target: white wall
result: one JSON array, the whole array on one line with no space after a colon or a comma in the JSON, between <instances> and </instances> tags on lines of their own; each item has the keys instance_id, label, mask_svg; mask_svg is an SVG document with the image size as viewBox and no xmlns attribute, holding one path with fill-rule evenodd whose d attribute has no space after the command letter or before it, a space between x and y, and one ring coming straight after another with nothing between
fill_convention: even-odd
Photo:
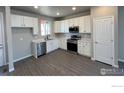
<instances>
[{"instance_id":1,"label":"white wall","mask_svg":"<svg viewBox=\"0 0 124 93\"><path fill-rule=\"evenodd\" d=\"M31 56L32 55L31 50L31 45L32 41L34 38L32 33L32 29L28 28L12 28L12 36L13 50L13 60L15 61L19 59L24 58L28 56Z\"/></svg>"}]
</instances>

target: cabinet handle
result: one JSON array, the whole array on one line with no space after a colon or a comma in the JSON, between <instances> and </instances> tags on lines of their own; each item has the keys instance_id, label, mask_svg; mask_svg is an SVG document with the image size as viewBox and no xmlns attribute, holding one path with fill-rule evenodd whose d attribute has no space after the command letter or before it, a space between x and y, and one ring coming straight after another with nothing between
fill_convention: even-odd
<instances>
[{"instance_id":1,"label":"cabinet handle","mask_svg":"<svg viewBox=\"0 0 124 93\"><path fill-rule=\"evenodd\" d=\"M98 44L97 40L95 43Z\"/></svg>"},{"instance_id":2,"label":"cabinet handle","mask_svg":"<svg viewBox=\"0 0 124 93\"><path fill-rule=\"evenodd\" d=\"M110 41L113 42L113 40Z\"/></svg>"}]
</instances>

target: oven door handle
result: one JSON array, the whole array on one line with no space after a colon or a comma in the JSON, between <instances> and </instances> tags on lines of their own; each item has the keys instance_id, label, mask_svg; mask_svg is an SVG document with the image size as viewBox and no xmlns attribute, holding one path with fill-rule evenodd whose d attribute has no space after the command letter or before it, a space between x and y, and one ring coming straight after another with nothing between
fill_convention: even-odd
<instances>
[{"instance_id":1,"label":"oven door handle","mask_svg":"<svg viewBox=\"0 0 124 93\"><path fill-rule=\"evenodd\" d=\"M72 42L66 42L72 44L76 44L78 43Z\"/></svg>"}]
</instances>

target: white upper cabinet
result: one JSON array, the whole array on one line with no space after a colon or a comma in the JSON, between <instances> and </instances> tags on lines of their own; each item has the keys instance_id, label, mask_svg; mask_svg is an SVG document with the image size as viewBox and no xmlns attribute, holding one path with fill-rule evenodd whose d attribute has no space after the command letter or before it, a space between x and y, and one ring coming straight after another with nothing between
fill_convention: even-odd
<instances>
[{"instance_id":1,"label":"white upper cabinet","mask_svg":"<svg viewBox=\"0 0 124 93\"><path fill-rule=\"evenodd\" d=\"M30 17L26 16L16 15L12 14L11 17L11 27L29 27L33 28L33 34L36 35L38 34L38 18Z\"/></svg>"},{"instance_id":2,"label":"white upper cabinet","mask_svg":"<svg viewBox=\"0 0 124 93\"><path fill-rule=\"evenodd\" d=\"M83 16L79 18L79 32L82 33L91 33L90 20L90 16L89 15L87 16Z\"/></svg>"},{"instance_id":3,"label":"white upper cabinet","mask_svg":"<svg viewBox=\"0 0 124 93\"><path fill-rule=\"evenodd\" d=\"M84 23L85 31L83 32L90 33L91 33L91 27L90 16L85 16L84 19Z\"/></svg>"},{"instance_id":4,"label":"white upper cabinet","mask_svg":"<svg viewBox=\"0 0 124 93\"><path fill-rule=\"evenodd\" d=\"M23 21L24 19L24 26L27 27L33 27L33 18L31 17L24 16L23 19L24 17Z\"/></svg>"},{"instance_id":5,"label":"white upper cabinet","mask_svg":"<svg viewBox=\"0 0 124 93\"><path fill-rule=\"evenodd\" d=\"M65 33L69 33L69 21L68 20L64 20L64 25Z\"/></svg>"},{"instance_id":6,"label":"white upper cabinet","mask_svg":"<svg viewBox=\"0 0 124 93\"><path fill-rule=\"evenodd\" d=\"M68 20L63 20L61 21L55 21L54 24L54 33L69 33L69 29Z\"/></svg>"},{"instance_id":7,"label":"white upper cabinet","mask_svg":"<svg viewBox=\"0 0 124 93\"><path fill-rule=\"evenodd\" d=\"M65 21L63 21L65 20L61 21L61 27L60 25L61 31L61 33L64 33L65 31Z\"/></svg>"},{"instance_id":8,"label":"white upper cabinet","mask_svg":"<svg viewBox=\"0 0 124 93\"><path fill-rule=\"evenodd\" d=\"M58 21L55 21L54 24L54 33L58 33L59 32L58 29Z\"/></svg>"},{"instance_id":9,"label":"white upper cabinet","mask_svg":"<svg viewBox=\"0 0 124 93\"><path fill-rule=\"evenodd\" d=\"M24 16L16 15L11 15L11 26L14 27L23 27L24 26L23 17Z\"/></svg>"},{"instance_id":10,"label":"white upper cabinet","mask_svg":"<svg viewBox=\"0 0 124 93\"><path fill-rule=\"evenodd\" d=\"M72 18L73 19L69 19L69 27L75 26L74 25L74 19Z\"/></svg>"},{"instance_id":11,"label":"white upper cabinet","mask_svg":"<svg viewBox=\"0 0 124 93\"><path fill-rule=\"evenodd\" d=\"M60 21L55 21L54 24L54 33L60 33Z\"/></svg>"},{"instance_id":12,"label":"white upper cabinet","mask_svg":"<svg viewBox=\"0 0 124 93\"><path fill-rule=\"evenodd\" d=\"M69 33L69 27L78 26L79 26L79 33L91 33L91 29L90 25L91 27L90 23L91 25L90 20L90 15L86 16L84 16L75 18L67 19L69 20L55 21L54 24L54 29L55 33Z\"/></svg>"},{"instance_id":13,"label":"white upper cabinet","mask_svg":"<svg viewBox=\"0 0 124 93\"><path fill-rule=\"evenodd\" d=\"M73 19L74 25L75 26L79 26L79 18L75 18Z\"/></svg>"},{"instance_id":14,"label":"white upper cabinet","mask_svg":"<svg viewBox=\"0 0 124 93\"><path fill-rule=\"evenodd\" d=\"M84 21L84 17L80 17L78 18L79 20L79 33L84 33L85 29L84 26L85 28Z\"/></svg>"},{"instance_id":15,"label":"white upper cabinet","mask_svg":"<svg viewBox=\"0 0 124 93\"><path fill-rule=\"evenodd\" d=\"M36 35L37 35L39 31L38 26L38 19L37 18L33 18L33 27L32 25L33 29L33 34Z\"/></svg>"}]
</instances>

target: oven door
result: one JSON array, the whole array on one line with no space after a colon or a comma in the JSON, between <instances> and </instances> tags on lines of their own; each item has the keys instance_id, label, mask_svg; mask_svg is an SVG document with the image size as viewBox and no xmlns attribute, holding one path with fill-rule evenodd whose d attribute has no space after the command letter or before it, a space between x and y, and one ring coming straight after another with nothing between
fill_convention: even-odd
<instances>
[{"instance_id":1,"label":"oven door","mask_svg":"<svg viewBox=\"0 0 124 93\"><path fill-rule=\"evenodd\" d=\"M67 50L77 52L77 44L76 43L68 42L67 43Z\"/></svg>"}]
</instances>

